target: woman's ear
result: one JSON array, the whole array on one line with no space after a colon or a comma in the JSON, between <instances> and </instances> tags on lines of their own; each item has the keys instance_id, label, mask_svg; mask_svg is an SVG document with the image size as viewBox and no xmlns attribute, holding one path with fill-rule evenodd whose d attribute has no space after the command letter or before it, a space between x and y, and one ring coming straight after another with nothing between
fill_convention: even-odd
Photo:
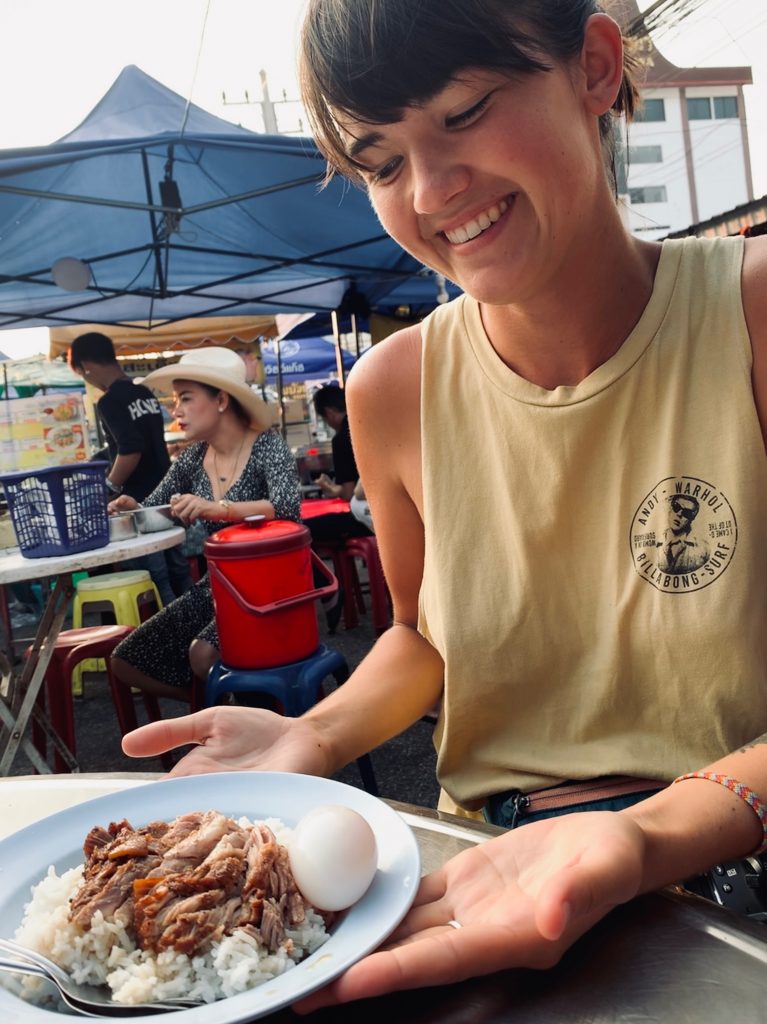
<instances>
[{"instance_id":1,"label":"woman's ear","mask_svg":"<svg viewBox=\"0 0 767 1024\"><path fill-rule=\"evenodd\" d=\"M219 391L218 398L218 412L223 413L227 407L229 403L229 397L228 393L222 390L223 391Z\"/></svg>"},{"instance_id":2,"label":"woman's ear","mask_svg":"<svg viewBox=\"0 0 767 1024\"><path fill-rule=\"evenodd\" d=\"M622 34L620 27L610 16L601 13L592 15L587 22L584 34L584 41L580 58L580 67L584 77L585 99L589 112L598 116L607 112L613 107L622 84L624 71L624 56Z\"/></svg>"}]
</instances>

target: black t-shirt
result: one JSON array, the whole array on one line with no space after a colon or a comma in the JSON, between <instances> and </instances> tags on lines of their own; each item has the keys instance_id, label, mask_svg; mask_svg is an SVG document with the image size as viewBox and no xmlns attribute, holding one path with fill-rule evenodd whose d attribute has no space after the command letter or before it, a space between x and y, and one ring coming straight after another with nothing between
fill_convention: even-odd
<instances>
[{"instance_id":1,"label":"black t-shirt","mask_svg":"<svg viewBox=\"0 0 767 1024\"><path fill-rule=\"evenodd\" d=\"M139 502L157 486L170 467L170 460L164 438L164 421L159 402L149 389L142 385L135 384L127 377L113 382L97 403L97 410L104 429L112 464L119 453L124 455L140 453L141 458L136 468L123 486L124 492Z\"/></svg>"},{"instance_id":2,"label":"black t-shirt","mask_svg":"<svg viewBox=\"0 0 767 1024\"><path fill-rule=\"evenodd\" d=\"M357 483L358 473L351 440L348 417L345 418L331 440L335 483L340 484L351 482Z\"/></svg>"}]
</instances>

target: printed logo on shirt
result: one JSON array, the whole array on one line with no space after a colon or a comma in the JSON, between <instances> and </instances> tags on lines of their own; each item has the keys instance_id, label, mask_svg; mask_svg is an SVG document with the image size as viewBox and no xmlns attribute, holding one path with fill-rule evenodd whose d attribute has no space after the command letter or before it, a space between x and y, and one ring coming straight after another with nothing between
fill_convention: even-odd
<instances>
[{"instance_id":1,"label":"printed logo on shirt","mask_svg":"<svg viewBox=\"0 0 767 1024\"><path fill-rule=\"evenodd\" d=\"M147 399L143 398L139 398L129 404L127 408L133 422L145 415L152 415L161 414L161 409L158 400L154 398Z\"/></svg>"},{"instance_id":2,"label":"printed logo on shirt","mask_svg":"<svg viewBox=\"0 0 767 1024\"><path fill-rule=\"evenodd\" d=\"M637 510L632 523L630 541L635 570L649 583L662 592L676 594L700 590L715 581L725 570L733 558L737 542L737 523L732 507L723 493L711 484L697 478L682 476L663 479L648 494Z\"/></svg>"}]
</instances>

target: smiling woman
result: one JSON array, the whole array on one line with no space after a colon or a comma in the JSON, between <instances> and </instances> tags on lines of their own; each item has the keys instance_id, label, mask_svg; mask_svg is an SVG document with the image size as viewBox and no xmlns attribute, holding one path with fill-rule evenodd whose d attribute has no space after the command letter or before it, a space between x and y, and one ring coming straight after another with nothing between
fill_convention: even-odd
<instances>
[{"instance_id":1,"label":"smiling woman","mask_svg":"<svg viewBox=\"0 0 767 1024\"><path fill-rule=\"evenodd\" d=\"M363 961L307 1006L455 979L512 966L546 967L616 903L756 849L762 841L767 775L767 730L767 518L767 238L646 242L627 233L615 201L611 154L614 120L633 109L632 67L618 24L589 0L309 0L302 34L301 79L310 116L331 168L363 184L384 227L401 245L463 288L463 295L374 347L349 373L346 399L355 458L370 506L395 619L345 685L297 720L279 721L267 713L218 708L127 736L126 749L140 757L198 738L178 773L282 765L303 773L331 773L440 706L436 738L442 809L483 816L510 831L424 880L413 908L387 949Z\"/></svg>"}]
</instances>

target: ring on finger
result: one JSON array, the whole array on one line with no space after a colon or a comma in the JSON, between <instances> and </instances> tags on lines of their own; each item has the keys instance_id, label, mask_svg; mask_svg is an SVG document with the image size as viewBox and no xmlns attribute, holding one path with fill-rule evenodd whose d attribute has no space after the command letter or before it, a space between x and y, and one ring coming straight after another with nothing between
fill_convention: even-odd
<instances>
[{"instance_id":1,"label":"ring on finger","mask_svg":"<svg viewBox=\"0 0 767 1024\"><path fill-rule=\"evenodd\" d=\"M461 923L454 919L452 919L447 922L447 925L455 929L460 929L463 927Z\"/></svg>"}]
</instances>

